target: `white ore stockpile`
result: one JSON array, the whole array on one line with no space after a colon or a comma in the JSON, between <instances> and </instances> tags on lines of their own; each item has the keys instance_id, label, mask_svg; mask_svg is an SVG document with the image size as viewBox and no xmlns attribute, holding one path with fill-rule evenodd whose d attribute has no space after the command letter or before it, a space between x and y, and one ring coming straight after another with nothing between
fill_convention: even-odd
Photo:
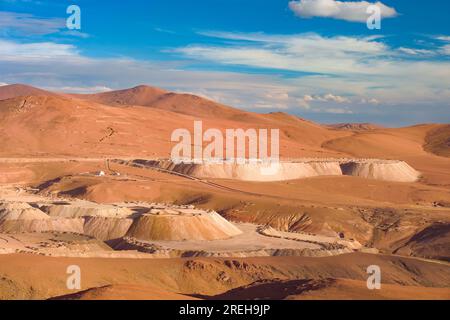
<instances>
[{"instance_id":1,"label":"white ore stockpile","mask_svg":"<svg viewBox=\"0 0 450 320\"><path fill-rule=\"evenodd\" d=\"M414 182L419 179L420 173L403 161L395 160L361 159L302 159L304 160L284 161L280 161L276 170L269 174L263 169L268 167L261 163L247 163L243 164L229 163L210 163L206 162L200 163L185 162L176 164L170 160L134 160L133 165L152 167L198 178L206 178L229 179L248 181L282 181L299 179L320 176L352 176L386 181L403 182Z\"/></svg>"},{"instance_id":2,"label":"white ore stockpile","mask_svg":"<svg viewBox=\"0 0 450 320\"><path fill-rule=\"evenodd\" d=\"M129 205L125 204L115 205L106 205L91 203L84 201L76 201L72 203L36 203L6 202L0 203L0 233L47 232L67 232L83 234L105 241L120 238L126 236L144 240L164 240L173 241L196 240L218 240L231 238L242 233L239 229L215 212L196 209L190 206L168 206L156 204Z\"/></svg>"}]
</instances>

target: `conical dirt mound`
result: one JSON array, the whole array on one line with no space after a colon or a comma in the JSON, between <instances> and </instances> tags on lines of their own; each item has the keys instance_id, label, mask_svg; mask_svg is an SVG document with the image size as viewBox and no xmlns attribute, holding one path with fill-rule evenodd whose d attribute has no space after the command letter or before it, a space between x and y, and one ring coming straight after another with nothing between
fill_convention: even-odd
<instances>
[{"instance_id":1,"label":"conical dirt mound","mask_svg":"<svg viewBox=\"0 0 450 320\"><path fill-rule=\"evenodd\" d=\"M127 234L128 236L143 240L166 240L170 241L195 240L215 240L231 238L242 233L239 229L215 212L205 212L198 210L164 210L157 213L153 209L150 213L144 214L134 221Z\"/></svg>"}]
</instances>

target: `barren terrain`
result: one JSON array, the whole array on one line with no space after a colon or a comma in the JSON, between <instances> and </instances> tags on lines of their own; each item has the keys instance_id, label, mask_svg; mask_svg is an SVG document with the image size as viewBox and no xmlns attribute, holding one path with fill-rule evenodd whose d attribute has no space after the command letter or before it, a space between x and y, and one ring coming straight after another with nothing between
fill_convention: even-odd
<instances>
[{"instance_id":1,"label":"barren terrain","mask_svg":"<svg viewBox=\"0 0 450 320\"><path fill-rule=\"evenodd\" d=\"M198 97L145 86L93 95L73 95L51 92L23 85L0 86L0 298L5 299L183 299L187 298L210 299L450 299L450 169L448 124L426 124L400 128L385 128L368 124L344 124L325 126L283 113L260 114L242 111ZM282 172L274 179L262 179L257 168L247 165L235 166L204 164L175 166L167 161L173 146L169 136L174 129L186 128L192 132L194 120L202 120L205 128L279 128ZM81 293L66 288L66 267L74 264L80 266L83 276ZM382 290L368 290L365 284L368 265L379 265L382 271Z\"/></svg>"}]
</instances>

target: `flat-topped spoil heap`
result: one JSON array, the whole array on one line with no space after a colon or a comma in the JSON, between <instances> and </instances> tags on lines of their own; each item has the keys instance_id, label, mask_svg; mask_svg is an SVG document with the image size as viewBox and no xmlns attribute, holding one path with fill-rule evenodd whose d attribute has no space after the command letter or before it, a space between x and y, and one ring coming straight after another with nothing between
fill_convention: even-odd
<instances>
[{"instance_id":1,"label":"flat-topped spoil heap","mask_svg":"<svg viewBox=\"0 0 450 320\"><path fill-rule=\"evenodd\" d=\"M40 209L46 212L49 216L54 217L69 218L90 217L121 218L125 218L133 214L131 209L113 205L100 204L94 203L87 201L77 200L76 202L68 203L46 204L41 205Z\"/></svg>"},{"instance_id":2,"label":"flat-topped spoil heap","mask_svg":"<svg viewBox=\"0 0 450 320\"><path fill-rule=\"evenodd\" d=\"M175 208L177 209L168 208L166 209L151 209L147 212L136 218L128 231L127 236L133 237L142 240L167 240L171 241L194 240L212 240L227 239L233 237L242 233L239 229L215 212L207 212L202 210Z\"/></svg>"},{"instance_id":3,"label":"flat-topped spoil heap","mask_svg":"<svg viewBox=\"0 0 450 320\"><path fill-rule=\"evenodd\" d=\"M83 234L104 241L115 240L126 236L142 240L167 240L172 241L195 240L209 240L228 239L242 233L239 229L215 212L196 209L191 206L182 206L159 204L137 203L126 203L106 205L77 200L72 202L38 202L29 204L25 202L10 202L0 203L0 233L24 233L55 232L67 232Z\"/></svg>"},{"instance_id":4,"label":"flat-topped spoil heap","mask_svg":"<svg viewBox=\"0 0 450 320\"><path fill-rule=\"evenodd\" d=\"M0 221L23 220L41 220L50 219L49 216L40 210L31 206L30 204L23 202L5 202L0 204Z\"/></svg>"},{"instance_id":5,"label":"flat-topped spoil heap","mask_svg":"<svg viewBox=\"0 0 450 320\"><path fill-rule=\"evenodd\" d=\"M126 235L126 234L133 222L132 218L98 217L89 216L85 217L84 230L84 234L95 238L104 241L112 240L120 238Z\"/></svg>"},{"instance_id":6,"label":"flat-topped spoil heap","mask_svg":"<svg viewBox=\"0 0 450 320\"><path fill-rule=\"evenodd\" d=\"M341 168L344 175L353 176L387 181L406 182L414 182L418 180L421 174L403 161L376 161L374 162L350 162L341 164Z\"/></svg>"},{"instance_id":7,"label":"flat-topped spoil heap","mask_svg":"<svg viewBox=\"0 0 450 320\"><path fill-rule=\"evenodd\" d=\"M214 179L231 179L247 181L282 181L299 179L320 176L352 176L364 178L398 182L416 182L421 175L404 161L394 160L364 159L300 159L288 161L281 161L277 164L273 164L271 167L261 162L247 162L242 164L231 161L226 161L222 163L204 161L203 163L186 162L176 163L170 160L143 160L139 159L131 162L132 165L144 167L154 168L179 174L197 178Z\"/></svg>"},{"instance_id":8,"label":"flat-topped spoil heap","mask_svg":"<svg viewBox=\"0 0 450 320\"><path fill-rule=\"evenodd\" d=\"M40 208L47 213L51 217L63 219L81 219L84 225L83 230L84 234L95 238L104 241L115 239L122 237L126 234L133 221L131 217L135 212L130 208L117 205L110 205L93 203L88 201L76 200L78 201L63 203L45 203L40 205Z\"/></svg>"},{"instance_id":9,"label":"flat-topped spoil heap","mask_svg":"<svg viewBox=\"0 0 450 320\"><path fill-rule=\"evenodd\" d=\"M34 233L54 231L61 232L83 233L83 219L74 219L52 218L42 211L34 207L27 203L13 202L0 203L0 232L7 233L20 233L27 232Z\"/></svg>"}]
</instances>

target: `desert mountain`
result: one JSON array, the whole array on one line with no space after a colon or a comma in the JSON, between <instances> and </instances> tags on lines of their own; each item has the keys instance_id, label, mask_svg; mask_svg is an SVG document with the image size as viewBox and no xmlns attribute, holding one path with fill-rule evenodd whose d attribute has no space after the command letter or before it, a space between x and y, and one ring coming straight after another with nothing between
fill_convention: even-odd
<instances>
[{"instance_id":1,"label":"desert mountain","mask_svg":"<svg viewBox=\"0 0 450 320\"><path fill-rule=\"evenodd\" d=\"M54 155L83 156L127 155L144 154L150 155L156 151L169 150L170 144L170 128L178 128L189 122L180 115L150 108L137 107L129 108L115 108L93 102L60 96L25 96L0 101L0 136L2 140L0 147L0 154L38 156Z\"/></svg>"},{"instance_id":2,"label":"desert mountain","mask_svg":"<svg viewBox=\"0 0 450 320\"><path fill-rule=\"evenodd\" d=\"M441 157L448 154L448 141L450 133L447 126L433 124L412 126L403 128L381 128L370 130L371 126L363 124L351 128L364 128L368 130L337 130L281 112L262 114L244 111L230 107L193 95L172 93L164 90L145 86L140 86L130 89L87 95L57 94L25 85L0 86L0 97L12 97L0 101L0 137L2 141L0 148L0 155L17 156L58 155L89 156L168 157L173 144L170 140L171 133L177 128L186 128L192 131L194 121L203 120L203 129L216 128L223 130L230 128L280 129L280 152L282 157L318 157L325 158L350 157L383 158L405 160L420 171L435 171L432 167L448 168L448 159Z\"/></svg>"},{"instance_id":3,"label":"desert mountain","mask_svg":"<svg viewBox=\"0 0 450 320\"><path fill-rule=\"evenodd\" d=\"M170 140L172 131L179 128L186 128L192 131L194 121L203 120L204 131L210 128L217 128L223 131L228 128L241 128L245 130L251 128L280 129L281 153L286 156L294 157L310 155L338 156L339 153L322 150L321 144L331 139L347 135L347 133L337 133L319 125L287 114L260 114L243 111L222 105L196 96L171 93L166 93L162 90L141 86L133 89L90 95L41 94L40 89L27 91L40 93L36 95L21 95L16 91L16 97L0 101L0 136L3 142L0 146L0 155L61 155L84 156L151 156L168 157L173 144ZM144 105L138 107L135 103Z\"/></svg>"},{"instance_id":4,"label":"desert mountain","mask_svg":"<svg viewBox=\"0 0 450 320\"><path fill-rule=\"evenodd\" d=\"M441 156L450 157L450 124L440 126L435 129L430 131L426 137L425 151L426 150Z\"/></svg>"},{"instance_id":5,"label":"desert mountain","mask_svg":"<svg viewBox=\"0 0 450 320\"><path fill-rule=\"evenodd\" d=\"M336 124L332 124L327 126L330 128L340 130L360 131L371 130L379 129L384 128L381 126L376 124L368 123L340 123Z\"/></svg>"},{"instance_id":6,"label":"desert mountain","mask_svg":"<svg viewBox=\"0 0 450 320\"><path fill-rule=\"evenodd\" d=\"M48 91L33 87L28 85L20 84L10 84L12 85L8 85L2 86L0 88L0 100L2 100L19 97L22 96L53 96L57 95L53 93Z\"/></svg>"},{"instance_id":7,"label":"desert mountain","mask_svg":"<svg viewBox=\"0 0 450 320\"><path fill-rule=\"evenodd\" d=\"M235 109L195 95L189 94L181 94L167 91L158 88L142 85L132 88L95 94L81 95L74 95L74 97L107 105L116 106L142 106L155 108L193 116L208 117L218 117L225 118L232 117L242 112Z\"/></svg>"},{"instance_id":8,"label":"desert mountain","mask_svg":"<svg viewBox=\"0 0 450 320\"><path fill-rule=\"evenodd\" d=\"M91 94L73 94L73 96L83 99L107 105L121 106L126 105L147 106L151 106L155 102L163 96L169 92L162 89L143 85L141 85L133 88L99 93Z\"/></svg>"},{"instance_id":9,"label":"desert mountain","mask_svg":"<svg viewBox=\"0 0 450 320\"><path fill-rule=\"evenodd\" d=\"M107 299L122 297L132 299L148 298L169 299L186 298L190 295L210 299L241 299L367 298L447 298L450 275L448 266L450 229L448 221L450 170L448 125L428 124L399 128L369 128L365 125L336 129L281 112L261 114L234 109L196 96L179 94L144 86L113 92L91 95L56 94L28 86L17 85L0 88L0 125L0 182L7 186L0 188L0 198L27 199L26 204L6 203L0 208L0 233L15 233L3 239L0 257L1 273L8 274L8 281L0 281L0 298L18 298ZM240 180L232 173L233 178L201 177L177 175L174 169L169 175L162 165L155 170L144 165L155 161L147 158L168 157L174 144L169 140L174 129L185 128L192 132L195 120L203 120L203 131L209 128L280 129L280 151L282 158L314 157L303 167L314 169L318 175L295 180L260 182ZM309 248L318 239L324 257L309 256L295 257L298 252L284 247L271 253L277 257L208 258L210 241L226 238L232 242L234 253L243 243L255 245L259 256L262 236L270 237L269 243L283 241L308 243L306 254L316 253ZM148 245L149 241L161 243L170 241L182 246L194 244L192 255L205 254L201 259L136 259L147 250L165 251ZM190 205L219 212L222 218L237 224L243 234L236 234L229 225L213 215L202 216L192 211L182 215L172 210L164 214L145 209L144 202ZM383 291L368 292L365 282L367 261L383 268ZM68 292L66 285L68 261L82 267L84 292ZM403 161L420 173L419 181L403 182L368 178L391 176L410 171ZM351 253L334 241L338 239L367 246L370 253ZM23 249L58 254L52 258L34 254L13 254ZM286 173L298 173L300 160L285 163ZM128 258L114 260L100 257L113 257L117 250L138 252L123 252ZM74 198L95 201L95 204L69 205ZM268 226L272 229L253 229L242 224ZM17 267L27 264L37 266L30 277L30 269ZM76 254L72 258L59 259L59 254ZM120 211L111 203L122 203L126 208ZM130 203L135 202L137 212L127 209ZM169 250L178 257L180 248L174 247ZM249 238L242 238L249 230L255 233ZM327 256L335 247L339 254ZM209 245L196 247L198 240ZM423 259L441 259L438 263ZM394 159L393 161L360 158Z\"/></svg>"}]
</instances>

